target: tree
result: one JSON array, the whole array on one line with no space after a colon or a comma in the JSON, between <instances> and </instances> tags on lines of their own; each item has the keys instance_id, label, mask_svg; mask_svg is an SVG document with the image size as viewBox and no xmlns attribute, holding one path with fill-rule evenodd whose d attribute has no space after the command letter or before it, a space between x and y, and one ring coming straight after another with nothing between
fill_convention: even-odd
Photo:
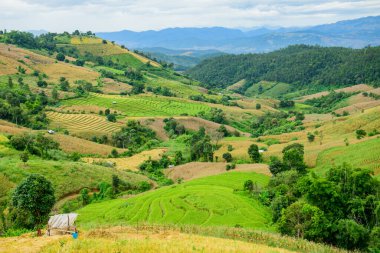
<instances>
[{"instance_id":1,"label":"tree","mask_svg":"<svg viewBox=\"0 0 380 253\"><path fill-rule=\"evenodd\" d=\"M223 136L223 137L227 137L230 136L230 133L225 126L225 125L222 124L217 130L217 132L221 133Z\"/></svg>"},{"instance_id":2,"label":"tree","mask_svg":"<svg viewBox=\"0 0 380 253\"><path fill-rule=\"evenodd\" d=\"M11 77L8 77L8 86L11 90L13 87L13 81Z\"/></svg>"},{"instance_id":3,"label":"tree","mask_svg":"<svg viewBox=\"0 0 380 253\"><path fill-rule=\"evenodd\" d=\"M51 182L41 175L36 174L32 174L19 184L13 193L12 198L12 203L15 208L19 210L27 213L31 216L33 224L38 228L40 235L40 225L47 219L50 212L55 202L54 190Z\"/></svg>"},{"instance_id":4,"label":"tree","mask_svg":"<svg viewBox=\"0 0 380 253\"><path fill-rule=\"evenodd\" d=\"M299 238L303 238L316 241L321 241L326 238L329 224L322 211L317 207L309 204L302 201L297 201L285 209L279 223L279 229L282 234L290 235Z\"/></svg>"},{"instance_id":5,"label":"tree","mask_svg":"<svg viewBox=\"0 0 380 253\"><path fill-rule=\"evenodd\" d=\"M111 122L116 122L116 118L115 114L108 114L107 116L107 120Z\"/></svg>"},{"instance_id":6,"label":"tree","mask_svg":"<svg viewBox=\"0 0 380 253\"><path fill-rule=\"evenodd\" d=\"M349 250L362 249L366 248L369 240L369 231L364 227L353 220L349 219L343 219L339 220L335 227L335 233L336 242L339 247L343 247Z\"/></svg>"},{"instance_id":7,"label":"tree","mask_svg":"<svg viewBox=\"0 0 380 253\"><path fill-rule=\"evenodd\" d=\"M90 203L90 201L89 190L87 188L83 188L80 192L80 198L82 202L83 207L84 206Z\"/></svg>"},{"instance_id":8,"label":"tree","mask_svg":"<svg viewBox=\"0 0 380 253\"><path fill-rule=\"evenodd\" d=\"M223 160L224 158L226 162L231 162L232 161L232 157L231 153L228 152L223 154Z\"/></svg>"},{"instance_id":9,"label":"tree","mask_svg":"<svg viewBox=\"0 0 380 253\"><path fill-rule=\"evenodd\" d=\"M295 169L300 172L305 172L306 166L304 162L304 147L303 145L298 143L294 143L289 145L284 148L282 152L283 154L283 161L284 165L285 165L291 169Z\"/></svg>"},{"instance_id":10,"label":"tree","mask_svg":"<svg viewBox=\"0 0 380 253\"><path fill-rule=\"evenodd\" d=\"M37 83L37 86L42 88L46 88L48 86L47 82L43 80L39 80Z\"/></svg>"},{"instance_id":11,"label":"tree","mask_svg":"<svg viewBox=\"0 0 380 253\"><path fill-rule=\"evenodd\" d=\"M262 158L261 160L261 155L259 151L259 147L255 144L251 144L248 150L248 153L250 158L253 162L257 163L261 162Z\"/></svg>"},{"instance_id":12,"label":"tree","mask_svg":"<svg viewBox=\"0 0 380 253\"><path fill-rule=\"evenodd\" d=\"M119 155L118 151L116 149L112 149L111 154L112 157L117 158Z\"/></svg>"},{"instance_id":13,"label":"tree","mask_svg":"<svg viewBox=\"0 0 380 253\"><path fill-rule=\"evenodd\" d=\"M55 87L52 91L52 96L53 100L57 101L59 98L59 94L57 89Z\"/></svg>"},{"instance_id":14,"label":"tree","mask_svg":"<svg viewBox=\"0 0 380 253\"><path fill-rule=\"evenodd\" d=\"M176 165L180 165L183 161L183 156L181 151L176 151L174 159L174 164Z\"/></svg>"},{"instance_id":15,"label":"tree","mask_svg":"<svg viewBox=\"0 0 380 253\"><path fill-rule=\"evenodd\" d=\"M307 136L307 138L309 142L313 142L315 139L315 135L311 134L313 133L308 133Z\"/></svg>"},{"instance_id":16,"label":"tree","mask_svg":"<svg viewBox=\"0 0 380 253\"><path fill-rule=\"evenodd\" d=\"M254 185L253 181L251 180L246 180L244 183L244 190L249 191L249 192L253 191Z\"/></svg>"},{"instance_id":17,"label":"tree","mask_svg":"<svg viewBox=\"0 0 380 253\"><path fill-rule=\"evenodd\" d=\"M64 61L65 59L65 55L63 53L59 53L56 55L56 59L59 61Z\"/></svg>"},{"instance_id":18,"label":"tree","mask_svg":"<svg viewBox=\"0 0 380 253\"><path fill-rule=\"evenodd\" d=\"M131 91L131 94L140 94L144 92L144 88L145 88L144 84L140 83L135 83L135 85L134 83Z\"/></svg>"},{"instance_id":19,"label":"tree","mask_svg":"<svg viewBox=\"0 0 380 253\"><path fill-rule=\"evenodd\" d=\"M107 108L105 111L105 114L106 116L110 114L110 109Z\"/></svg>"},{"instance_id":20,"label":"tree","mask_svg":"<svg viewBox=\"0 0 380 253\"><path fill-rule=\"evenodd\" d=\"M283 164L279 158L274 156L271 156L270 158L269 169L271 173L275 176L279 173L289 170L290 168Z\"/></svg>"},{"instance_id":21,"label":"tree","mask_svg":"<svg viewBox=\"0 0 380 253\"><path fill-rule=\"evenodd\" d=\"M357 130L356 131L356 135L357 139L361 139L365 137L367 134L365 130L359 129Z\"/></svg>"},{"instance_id":22,"label":"tree","mask_svg":"<svg viewBox=\"0 0 380 253\"><path fill-rule=\"evenodd\" d=\"M119 192L119 188L121 181L119 177L117 175L113 174L112 177L112 186L114 190L115 193L118 193Z\"/></svg>"},{"instance_id":23,"label":"tree","mask_svg":"<svg viewBox=\"0 0 380 253\"><path fill-rule=\"evenodd\" d=\"M25 166L28 160L29 160L29 156L27 152L26 151L21 153L20 154L20 159L24 164Z\"/></svg>"},{"instance_id":24,"label":"tree","mask_svg":"<svg viewBox=\"0 0 380 253\"><path fill-rule=\"evenodd\" d=\"M261 105L262 104L258 103L256 105L256 110L260 110L261 109Z\"/></svg>"}]
</instances>

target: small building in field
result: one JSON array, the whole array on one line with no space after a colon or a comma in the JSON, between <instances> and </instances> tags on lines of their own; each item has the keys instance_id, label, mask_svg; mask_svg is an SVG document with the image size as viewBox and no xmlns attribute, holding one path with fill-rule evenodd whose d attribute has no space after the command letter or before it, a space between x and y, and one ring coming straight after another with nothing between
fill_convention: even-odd
<instances>
[{"instance_id":1,"label":"small building in field","mask_svg":"<svg viewBox=\"0 0 380 253\"><path fill-rule=\"evenodd\" d=\"M52 216L49 219L47 229L47 235L66 234L71 234L77 232L77 228L76 227L75 222L78 216L78 214L74 213L69 213L67 214L60 214Z\"/></svg>"}]
</instances>

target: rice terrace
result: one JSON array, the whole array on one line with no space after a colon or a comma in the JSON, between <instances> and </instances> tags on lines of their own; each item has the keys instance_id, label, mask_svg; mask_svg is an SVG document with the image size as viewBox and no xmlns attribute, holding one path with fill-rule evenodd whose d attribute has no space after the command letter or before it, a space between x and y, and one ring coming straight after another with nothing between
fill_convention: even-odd
<instances>
[{"instance_id":1,"label":"rice terrace","mask_svg":"<svg viewBox=\"0 0 380 253\"><path fill-rule=\"evenodd\" d=\"M358 1L339 0L333 3L317 1L273 1L269 3L250 1L186 1L175 3L150 1L52 1L20 0L1 2L0 31L0 253L113 252L154 253L226 252L379 253L380 246L380 4L372 0Z\"/></svg>"}]
</instances>

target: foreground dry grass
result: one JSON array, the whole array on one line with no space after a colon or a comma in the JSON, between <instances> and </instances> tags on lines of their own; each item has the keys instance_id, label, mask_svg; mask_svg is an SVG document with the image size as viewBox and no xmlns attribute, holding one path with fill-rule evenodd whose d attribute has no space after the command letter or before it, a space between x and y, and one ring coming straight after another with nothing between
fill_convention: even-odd
<instances>
[{"instance_id":1,"label":"foreground dry grass","mask_svg":"<svg viewBox=\"0 0 380 253\"><path fill-rule=\"evenodd\" d=\"M202 236L191 234L185 234L175 230L138 230L128 227L116 227L108 229L98 229L82 233L77 241L67 236L57 236L38 238L22 237L24 238L8 238L0 240L0 251L5 253L24 252L50 252L73 252L77 253L84 252L132 252L136 253L155 252L167 253L172 252L250 252L278 252L285 253L293 251L257 244L229 239Z\"/></svg>"}]
</instances>

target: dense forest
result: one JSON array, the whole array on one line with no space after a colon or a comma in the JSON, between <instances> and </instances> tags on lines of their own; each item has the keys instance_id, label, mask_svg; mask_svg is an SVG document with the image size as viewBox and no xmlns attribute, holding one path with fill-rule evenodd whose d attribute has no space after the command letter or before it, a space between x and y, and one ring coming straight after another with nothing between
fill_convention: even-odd
<instances>
[{"instance_id":1,"label":"dense forest","mask_svg":"<svg viewBox=\"0 0 380 253\"><path fill-rule=\"evenodd\" d=\"M247 81L245 85L240 91L244 92L249 86L262 80L288 83L294 85L294 88L305 88L311 85L325 86L327 88L330 86L347 86L362 83L372 84L376 86L380 85L380 47L367 47L359 50L355 49L332 47L328 48L317 46L295 45L274 52L261 54L224 55L219 57L208 59L187 72L190 76L202 82L204 86L209 88L213 87L224 88L237 82L243 79Z\"/></svg>"}]
</instances>

